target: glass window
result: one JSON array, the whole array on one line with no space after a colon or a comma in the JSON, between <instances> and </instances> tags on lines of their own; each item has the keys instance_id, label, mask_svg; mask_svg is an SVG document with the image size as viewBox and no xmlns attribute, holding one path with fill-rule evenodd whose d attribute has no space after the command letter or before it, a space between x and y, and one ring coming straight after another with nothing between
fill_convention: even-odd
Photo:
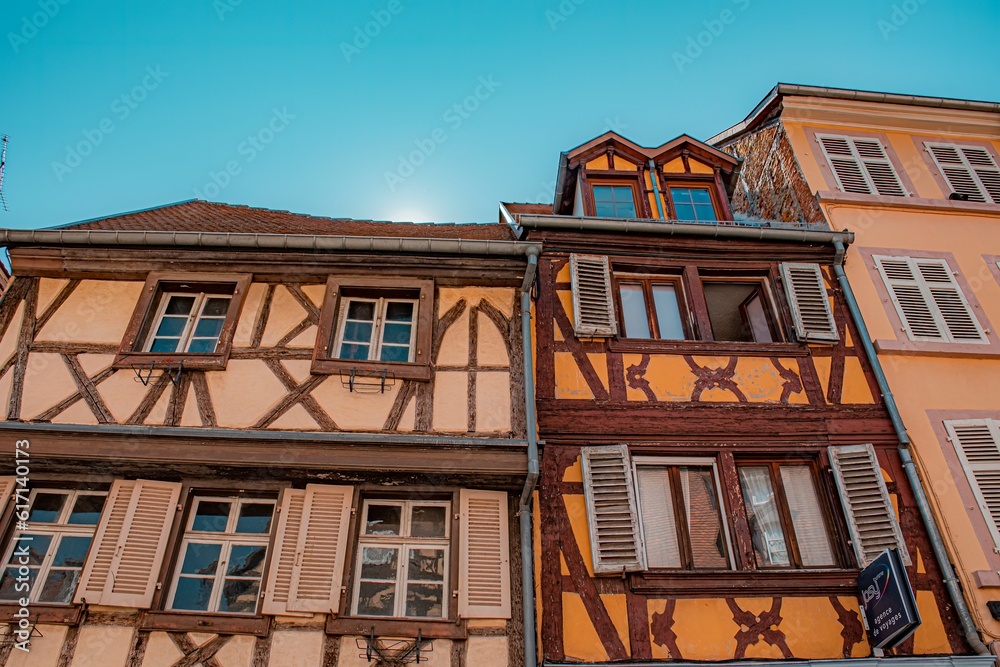
<instances>
[{"instance_id":1,"label":"glass window","mask_svg":"<svg viewBox=\"0 0 1000 667\"><path fill-rule=\"evenodd\" d=\"M398 299L346 297L335 344L336 358L363 361L408 362L413 361L417 303L415 299Z\"/></svg>"},{"instance_id":2,"label":"glass window","mask_svg":"<svg viewBox=\"0 0 1000 667\"><path fill-rule=\"evenodd\" d=\"M619 294L622 312L623 338L639 339L682 340L686 338L679 297L680 288L678 282L667 277L648 277L618 274Z\"/></svg>"},{"instance_id":3,"label":"glass window","mask_svg":"<svg viewBox=\"0 0 1000 667\"><path fill-rule=\"evenodd\" d=\"M763 284L758 281L732 282L716 281L703 281L703 287L714 339L718 341L747 342L774 342L775 337L772 331L770 310L764 295Z\"/></svg>"},{"instance_id":4,"label":"glass window","mask_svg":"<svg viewBox=\"0 0 1000 667\"><path fill-rule=\"evenodd\" d=\"M183 611L195 611L240 614L252 614L256 612L275 508L275 500L237 497L195 497L188 524L182 543L177 570L174 577L168 609Z\"/></svg>"},{"instance_id":5,"label":"glass window","mask_svg":"<svg viewBox=\"0 0 1000 667\"><path fill-rule=\"evenodd\" d=\"M636 480L641 521L648 568L710 569L731 569L727 531L721 510L718 481L714 465L710 462L701 463L669 460L644 462L636 460Z\"/></svg>"},{"instance_id":6,"label":"glass window","mask_svg":"<svg viewBox=\"0 0 1000 667\"><path fill-rule=\"evenodd\" d=\"M627 218L637 218L632 186L617 186L593 185L593 192L596 217Z\"/></svg>"},{"instance_id":7,"label":"glass window","mask_svg":"<svg viewBox=\"0 0 1000 667\"><path fill-rule=\"evenodd\" d=\"M232 297L228 295L197 293L175 293L167 292L162 295L158 308L157 317L146 347L146 351L156 353L176 353L209 354L215 353Z\"/></svg>"},{"instance_id":8,"label":"glass window","mask_svg":"<svg viewBox=\"0 0 1000 667\"><path fill-rule=\"evenodd\" d=\"M29 499L29 516L27 528L16 532L6 553L4 570L0 576L0 600L11 601L26 597L32 602L63 604L71 603L97 525L106 500L106 492L71 490L41 489L34 491ZM28 574L18 581L20 566L28 567Z\"/></svg>"},{"instance_id":9,"label":"glass window","mask_svg":"<svg viewBox=\"0 0 1000 667\"><path fill-rule=\"evenodd\" d=\"M836 564L824 515L815 484L812 465L764 463L739 466L738 471L756 560L758 567L834 567Z\"/></svg>"},{"instance_id":10,"label":"glass window","mask_svg":"<svg viewBox=\"0 0 1000 667\"><path fill-rule=\"evenodd\" d=\"M686 221L716 221L717 217L709 190L705 188L670 188L671 198L673 202L677 220Z\"/></svg>"},{"instance_id":11,"label":"glass window","mask_svg":"<svg viewBox=\"0 0 1000 667\"><path fill-rule=\"evenodd\" d=\"M450 503L444 502L396 500L367 500L364 505L363 527L358 546L358 565L354 594L354 614L366 616L421 618L446 618L448 609L447 577L449 558Z\"/></svg>"}]
</instances>

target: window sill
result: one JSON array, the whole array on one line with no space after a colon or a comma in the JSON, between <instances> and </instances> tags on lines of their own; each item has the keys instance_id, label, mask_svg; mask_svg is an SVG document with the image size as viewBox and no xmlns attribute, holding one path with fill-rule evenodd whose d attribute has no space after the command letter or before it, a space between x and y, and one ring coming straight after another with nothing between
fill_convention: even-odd
<instances>
[{"instance_id":1,"label":"window sill","mask_svg":"<svg viewBox=\"0 0 1000 667\"><path fill-rule=\"evenodd\" d=\"M312 360L311 373L319 375L329 375L341 373L347 376L352 369L358 372L357 377L364 377L367 384L379 379L383 371L397 379L405 379L427 381L431 379L431 370L429 365L417 362L413 363L385 362L362 362L353 360L331 359L320 358Z\"/></svg>"},{"instance_id":2,"label":"window sill","mask_svg":"<svg viewBox=\"0 0 1000 667\"><path fill-rule=\"evenodd\" d=\"M667 353L716 355L804 357L809 355L808 345L797 343L749 343L718 341L697 341L691 340L675 341L611 338L608 348L613 352L636 353Z\"/></svg>"},{"instance_id":3,"label":"window sill","mask_svg":"<svg viewBox=\"0 0 1000 667\"><path fill-rule=\"evenodd\" d=\"M204 354L178 354L170 355L128 352L119 352L114 361L113 368L120 369L126 369L141 365L147 368L166 369L172 365L183 364L184 370L225 370L228 358L228 351L224 353Z\"/></svg>"},{"instance_id":4,"label":"window sill","mask_svg":"<svg viewBox=\"0 0 1000 667\"><path fill-rule=\"evenodd\" d=\"M876 351L881 354L909 355L943 357L971 357L1000 359L1000 348L991 342L978 344L966 343L933 342L885 339L878 339L874 342Z\"/></svg>"},{"instance_id":5,"label":"window sill","mask_svg":"<svg viewBox=\"0 0 1000 667\"><path fill-rule=\"evenodd\" d=\"M27 606L29 613L28 621L47 624L66 625L74 626L79 625L83 615L83 605L50 605L33 603ZM0 623L9 623L20 620L14 616L21 609L20 605L0 604Z\"/></svg>"},{"instance_id":6,"label":"window sill","mask_svg":"<svg viewBox=\"0 0 1000 667\"><path fill-rule=\"evenodd\" d=\"M856 594L858 570L823 570L797 569L790 570L724 571L650 571L629 574L629 587L632 592L647 595L669 594L673 596L696 595L723 595L728 597L743 595L778 595L803 593L829 595Z\"/></svg>"},{"instance_id":7,"label":"window sill","mask_svg":"<svg viewBox=\"0 0 1000 667\"><path fill-rule=\"evenodd\" d=\"M851 204L859 204L863 205L878 204L931 212L960 212L965 213L995 215L1000 212L1000 205L990 203L931 198L923 198L912 196L896 196L859 194L828 190L816 192L822 203Z\"/></svg>"},{"instance_id":8,"label":"window sill","mask_svg":"<svg viewBox=\"0 0 1000 667\"><path fill-rule=\"evenodd\" d=\"M326 633L332 635L369 635L374 631L375 636L408 637L416 637L419 631L421 637L429 639L466 639L468 635L466 621L397 619L382 619L362 617L330 617L326 624Z\"/></svg>"},{"instance_id":9,"label":"window sill","mask_svg":"<svg viewBox=\"0 0 1000 667\"><path fill-rule=\"evenodd\" d=\"M268 635L271 618L263 616L246 616L204 613L200 612L166 612L152 611L144 614L140 623L140 630L159 630L183 632L212 632L226 634L245 634L264 636Z\"/></svg>"}]
</instances>

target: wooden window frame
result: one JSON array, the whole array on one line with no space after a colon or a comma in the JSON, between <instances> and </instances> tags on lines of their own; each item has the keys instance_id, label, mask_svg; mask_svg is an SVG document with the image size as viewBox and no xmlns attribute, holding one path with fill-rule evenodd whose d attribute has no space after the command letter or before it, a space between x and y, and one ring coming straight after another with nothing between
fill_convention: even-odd
<instances>
[{"instance_id":1,"label":"wooden window frame","mask_svg":"<svg viewBox=\"0 0 1000 667\"><path fill-rule=\"evenodd\" d=\"M637 219L650 219L650 215L642 181L641 170L631 172L586 170L585 176L581 179L584 190L584 211L588 217L598 217L596 210L596 202L593 188L597 186L624 187L631 187L633 196L633 202ZM629 218L601 217L600 219L614 220Z\"/></svg>"},{"instance_id":2,"label":"wooden window frame","mask_svg":"<svg viewBox=\"0 0 1000 667\"><path fill-rule=\"evenodd\" d=\"M252 277L250 274L230 274L151 272L147 278L113 364L114 368L122 369L137 365L165 368L172 364L183 363L184 368L194 370L224 370L227 365L237 324ZM146 352L147 342L153 331L164 295L170 291L168 286L179 283L189 285L192 292L199 289L206 293L224 288L219 294L228 293L231 286L231 301L218 341L215 352L206 354L185 352L165 353Z\"/></svg>"},{"instance_id":3,"label":"wooden window frame","mask_svg":"<svg viewBox=\"0 0 1000 667\"><path fill-rule=\"evenodd\" d=\"M355 370L368 374L378 374L383 371L390 372L397 378L427 381L431 376L431 351L434 310L434 280L353 276L331 276L328 280L319 322L319 327L312 359L311 370L312 374L333 374ZM412 292L417 295L416 302L414 346L411 362L365 361L342 359L331 356L336 344L335 338L339 333L340 312L349 296L342 293L345 288L349 291L368 292L373 293Z\"/></svg>"},{"instance_id":4,"label":"wooden window frame","mask_svg":"<svg viewBox=\"0 0 1000 667\"><path fill-rule=\"evenodd\" d=\"M619 337L626 340L657 341L680 343L693 340L690 309L688 305L688 299L682 275L666 273L662 274L630 273L611 270L613 298L619 324ZM661 338L652 289L654 284L669 284L674 287L685 338L678 340ZM642 289L648 324L651 332L651 338L639 338L628 335L625 329L624 312L620 292L622 285L639 284Z\"/></svg>"},{"instance_id":5,"label":"wooden window frame","mask_svg":"<svg viewBox=\"0 0 1000 667\"><path fill-rule=\"evenodd\" d=\"M419 299L396 298L380 296L376 297L344 296L342 306L338 315L331 350L338 350L344 343L343 339L347 321L347 313L352 302L365 302L374 304L374 313L372 323L372 331L368 344L373 358L364 360L353 360L373 363L382 362L379 358L384 344L384 328L386 321L386 314L390 303L410 303L413 307L413 316L410 322L410 342L407 347L408 353L406 362L395 363L413 363L414 352L416 347L416 340L415 331L419 309ZM403 347L398 344L390 344L390 347Z\"/></svg>"},{"instance_id":6,"label":"wooden window frame","mask_svg":"<svg viewBox=\"0 0 1000 667\"><path fill-rule=\"evenodd\" d=\"M663 192L664 197L668 203L670 214L669 220L681 220L677 217L677 208L672 189L699 189L708 191L713 209L716 217L714 221L704 220L683 220L694 224L716 224L725 222L725 210L720 204L718 195L714 177L707 175L704 179L694 180L689 175L681 179L667 178L665 184L665 188Z\"/></svg>"},{"instance_id":7,"label":"wooden window frame","mask_svg":"<svg viewBox=\"0 0 1000 667\"><path fill-rule=\"evenodd\" d=\"M781 344L786 342L786 334L783 319L774 294L773 286L773 278L769 275L755 275L751 272L745 272L737 274L718 274L711 272L705 273L699 272L701 291L704 299L704 287L706 283L751 283L757 285L757 292L765 306L765 313L770 333L773 340L768 342L746 341L715 341L718 343L727 344L764 345ZM708 331L712 331L712 339L716 340L709 317L708 324ZM744 325L749 327L749 323L744 319ZM708 307L706 298L705 302L706 312Z\"/></svg>"}]
</instances>

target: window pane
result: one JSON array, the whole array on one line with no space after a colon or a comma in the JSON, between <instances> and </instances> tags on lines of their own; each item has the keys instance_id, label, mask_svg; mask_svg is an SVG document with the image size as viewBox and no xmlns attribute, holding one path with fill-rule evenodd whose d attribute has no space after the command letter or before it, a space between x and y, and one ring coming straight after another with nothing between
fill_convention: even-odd
<instances>
[{"instance_id":1,"label":"window pane","mask_svg":"<svg viewBox=\"0 0 1000 667\"><path fill-rule=\"evenodd\" d=\"M343 341L369 343L371 339L373 324L369 322L359 322L347 321L344 326Z\"/></svg>"},{"instance_id":2,"label":"window pane","mask_svg":"<svg viewBox=\"0 0 1000 667\"><path fill-rule=\"evenodd\" d=\"M194 337L203 338L212 338L217 339L220 335L224 320L220 318L201 318L198 322L193 335Z\"/></svg>"},{"instance_id":3,"label":"window pane","mask_svg":"<svg viewBox=\"0 0 1000 667\"><path fill-rule=\"evenodd\" d=\"M415 506L412 510L412 516L410 530L410 535L414 537L444 537L446 532L447 508L442 506Z\"/></svg>"},{"instance_id":4,"label":"window pane","mask_svg":"<svg viewBox=\"0 0 1000 667\"><path fill-rule=\"evenodd\" d=\"M686 221L692 221L697 219L696 216L694 207L690 204L675 202L675 214L677 220Z\"/></svg>"},{"instance_id":5,"label":"window pane","mask_svg":"<svg viewBox=\"0 0 1000 667\"><path fill-rule=\"evenodd\" d=\"M392 548L363 547L362 552L362 558L361 579L395 580L397 575L398 549Z\"/></svg>"},{"instance_id":6,"label":"window pane","mask_svg":"<svg viewBox=\"0 0 1000 667\"><path fill-rule=\"evenodd\" d=\"M253 614L256 610L260 582L257 580L225 579L219 608L220 612Z\"/></svg>"},{"instance_id":7,"label":"window pane","mask_svg":"<svg viewBox=\"0 0 1000 667\"><path fill-rule=\"evenodd\" d=\"M210 532L225 532L228 521L231 506L231 502L221 501L203 501L198 501L196 513L192 526L192 530Z\"/></svg>"},{"instance_id":8,"label":"window pane","mask_svg":"<svg viewBox=\"0 0 1000 667\"><path fill-rule=\"evenodd\" d=\"M14 552L11 557L12 562L16 561L17 565L40 566L45 556L48 552L52 541L52 536L48 535L28 534L24 534L18 541ZM27 544L28 553L25 557L21 549ZM26 563L21 562L20 558L26 558Z\"/></svg>"},{"instance_id":9,"label":"window pane","mask_svg":"<svg viewBox=\"0 0 1000 667\"><path fill-rule=\"evenodd\" d=\"M728 569L729 563L726 554L726 544L724 531L712 469L705 467L685 467L680 469L680 475L682 490L688 517L688 530L694 568Z\"/></svg>"},{"instance_id":10,"label":"window pane","mask_svg":"<svg viewBox=\"0 0 1000 667\"><path fill-rule=\"evenodd\" d=\"M150 351L156 353L169 353L176 352L179 344L179 338L156 338L150 348Z\"/></svg>"},{"instance_id":11,"label":"window pane","mask_svg":"<svg viewBox=\"0 0 1000 667\"><path fill-rule=\"evenodd\" d=\"M652 288L658 326L661 340L683 340L685 336L675 286L671 285L654 285Z\"/></svg>"},{"instance_id":12,"label":"window pane","mask_svg":"<svg viewBox=\"0 0 1000 667\"><path fill-rule=\"evenodd\" d=\"M836 564L810 466L781 466L780 471L790 514L803 566L808 567L832 566Z\"/></svg>"},{"instance_id":13,"label":"window pane","mask_svg":"<svg viewBox=\"0 0 1000 667\"><path fill-rule=\"evenodd\" d=\"M192 339L188 346L188 352L198 354L209 354L214 353L218 342L216 338L200 338L198 339Z\"/></svg>"},{"instance_id":14,"label":"window pane","mask_svg":"<svg viewBox=\"0 0 1000 667\"><path fill-rule=\"evenodd\" d=\"M410 583L407 587L406 610L405 614L409 617L439 618L443 617L443 586L439 585L417 584Z\"/></svg>"},{"instance_id":15,"label":"window pane","mask_svg":"<svg viewBox=\"0 0 1000 667\"><path fill-rule=\"evenodd\" d=\"M407 323L386 323L383 328L383 335L382 339L384 343L408 345L410 341L411 325Z\"/></svg>"},{"instance_id":16,"label":"window pane","mask_svg":"<svg viewBox=\"0 0 1000 667\"><path fill-rule=\"evenodd\" d=\"M381 348L380 361L399 362L409 362L409 347L395 346L386 345Z\"/></svg>"},{"instance_id":17,"label":"window pane","mask_svg":"<svg viewBox=\"0 0 1000 667\"><path fill-rule=\"evenodd\" d=\"M751 331L755 342L772 342L772 338L766 312L761 298L759 292L751 296L743 305L743 318L745 322L749 327Z\"/></svg>"},{"instance_id":18,"label":"window pane","mask_svg":"<svg viewBox=\"0 0 1000 667\"><path fill-rule=\"evenodd\" d=\"M215 317L226 317L230 301L230 297L208 297L202 310L202 316Z\"/></svg>"},{"instance_id":19,"label":"window pane","mask_svg":"<svg viewBox=\"0 0 1000 667\"><path fill-rule=\"evenodd\" d=\"M226 576L251 577L261 577L266 554L267 547L262 545L234 545L231 550L229 560L226 569Z\"/></svg>"},{"instance_id":20,"label":"window pane","mask_svg":"<svg viewBox=\"0 0 1000 667\"><path fill-rule=\"evenodd\" d=\"M357 612L360 615L383 616L393 616L395 601L395 582L360 582Z\"/></svg>"},{"instance_id":21,"label":"window pane","mask_svg":"<svg viewBox=\"0 0 1000 667\"><path fill-rule=\"evenodd\" d=\"M711 204L711 198L708 190L701 188L694 188L689 190L691 201L697 204L707 203Z\"/></svg>"},{"instance_id":22,"label":"window pane","mask_svg":"<svg viewBox=\"0 0 1000 667\"><path fill-rule=\"evenodd\" d=\"M397 505L383 505L369 504L367 510L367 520L365 533L371 535L399 535L400 533L402 507Z\"/></svg>"},{"instance_id":23,"label":"window pane","mask_svg":"<svg viewBox=\"0 0 1000 667\"><path fill-rule=\"evenodd\" d=\"M638 285L623 284L619 287L624 321L625 336L629 338L650 338L650 331L642 287Z\"/></svg>"},{"instance_id":24,"label":"window pane","mask_svg":"<svg viewBox=\"0 0 1000 667\"><path fill-rule=\"evenodd\" d=\"M413 318L413 310L414 304L407 302L397 302L389 301L386 307L386 320L391 321L410 322Z\"/></svg>"},{"instance_id":25,"label":"window pane","mask_svg":"<svg viewBox=\"0 0 1000 667\"><path fill-rule=\"evenodd\" d=\"M178 610L208 611L214 580L209 578L179 577L172 608Z\"/></svg>"},{"instance_id":26,"label":"window pane","mask_svg":"<svg viewBox=\"0 0 1000 667\"><path fill-rule=\"evenodd\" d=\"M192 296L170 296L164 312L165 315L179 315L186 316L190 314L195 301L196 297Z\"/></svg>"},{"instance_id":27,"label":"window pane","mask_svg":"<svg viewBox=\"0 0 1000 667\"><path fill-rule=\"evenodd\" d=\"M28 520L31 522L44 523L55 523L59 516L68 497L68 494L62 493L40 493L35 494Z\"/></svg>"},{"instance_id":28,"label":"window pane","mask_svg":"<svg viewBox=\"0 0 1000 667\"><path fill-rule=\"evenodd\" d=\"M609 186L593 186L593 193L595 202L608 202L613 201L612 188Z\"/></svg>"},{"instance_id":29,"label":"window pane","mask_svg":"<svg viewBox=\"0 0 1000 667\"><path fill-rule=\"evenodd\" d=\"M714 221L718 219L715 213L714 206L710 204L699 204L694 207L695 216L697 221Z\"/></svg>"},{"instance_id":30,"label":"window pane","mask_svg":"<svg viewBox=\"0 0 1000 667\"><path fill-rule=\"evenodd\" d=\"M176 317L164 316L161 320L156 332L156 337L178 337L182 334L187 323L187 317Z\"/></svg>"},{"instance_id":31,"label":"window pane","mask_svg":"<svg viewBox=\"0 0 1000 667\"><path fill-rule=\"evenodd\" d=\"M703 287L715 341L751 342L755 341L750 314L746 309L745 303L752 300L760 288L759 282L736 283L707 281L703 283ZM766 336L758 332L762 339L756 342L770 342L769 332ZM761 309L766 306L760 302Z\"/></svg>"},{"instance_id":32,"label":"window pane","mask_svg":"<svg viewBox=\"0 0 1000 667\"><path fill-rule=\"evenodd\" d=\"M34 587L38 572L38 567L29 568L27 578L27 582L24 581L18 582L17 579L19 575L18 567L8 567L4 571L0 584L0 599L7 600L18 600L22 597L26 596L30 590ZM25 584L29 585L27 589L22 589Z\"/></svg>"},{"instance_id":33,"label":"window pane","mask_svg":"<svg viewBox=\"0 0 1000 667\"><path fill-rule=\"evenodd\" d=\"M739 467L739 474L750 527L751 535L758 565L763 566L786 566L790 563L776 499L768 468L763 466L757 467Z\"/></svg>"},{"instance_id":34,"label":"window pane","mask_svg":"<svg viewBox=\"0 0 1000 667\"><path fill-rule=\"evenodd\" d=\"M274 508L274 504L270 503L243 503L240 509L235 532L240 533L249 533L264 534L269 533Z\"/></svg>"},{"instance_id":35,"label":"window pane","mask_svg":"<svg viewBox=\"0 0 1000 667\"><path fill-rule=\"evenodd\" d=\"M355 320L374 321L375 309L375 303L368 301L351 300L349 304L347 314L347 319Z\"/></svg>"},{"instance_id":36,"label":"window pane","mask_svg":"<svg viewBox=\"0 0 1000 667\"><path fill-rule=\"evenodd\" d=\"M80 495L77 498L68 520L68 524L89 525L96 525L99 521L107 497L103 495Z\"/></svg>"},{"instance_id":37,"label":"window pane","mask_svg":"<svg viewBox=\"0 0 1000 667\"><path fill-rule=\"evenodd\" d=\"M338 358L342 359L357 360L367 360L369 352L369 345L344 343L341 347L341 350Z\"/></svg>"},{"instance_id":38,"label":"window pane","mask_svg":"<svg viewBox=\"0 0 1000 667\"><path fill-rule=\"evenodd\" d=\"M440 549L409 549L409 555L407 577L411 580L434 581L444 581L444 551Z\"/></svg>"},{"instance_id":39,"label":"window pane","mask_svg":"<svg viewBox=\"0 0 1000 667\"><path fill-rule=\"evenodd\" d=\"M71 602L81 570L74 569L72 570L56 570L50 571L39 595L39 602L58 603L67 603Z\"/></svg>"},{"instance_id":40,"label":"window pane","mask_svg":"<svg viewBox=\"0 0 1000 667\"><path fill-rule=\"evenodd\" d=\"M669 468L661 466L638 466L637 477L642 526L648 567L682 567L681 558L679 549L675 514L669 480Z\"/></svg>"},{"instance_id":41,"label":"window pane","mask_svg":"<svg viewBox=\"0 0 1000 667\"><path fill-rule=\"evenodd\" d=\"M82 568L92 539L90 536L74 536L64 535L60 541L51 566L58 567L73 567Z\"/></svg>"},{"instance_id":42,"label":"window pane","mask_svg":"<svg viewBox=\"0 0 1000 667\"><path fill-rule=\"evenodd\" d=\"M221 548L221 544L210 544L188 543L185 552L184 559L181 570L181 574L214 575L218 565Z\"/></svg>"},{"instance_id":43,"label":"window pane","mask_svg":"<svg viewBox=\"0 0 1000 667\"><path fill-rule=\"evenodd\" d=\"M615 207L612 202L596 202L595 205L596 217L617 217Z\"/></svg>"}]
</instances>

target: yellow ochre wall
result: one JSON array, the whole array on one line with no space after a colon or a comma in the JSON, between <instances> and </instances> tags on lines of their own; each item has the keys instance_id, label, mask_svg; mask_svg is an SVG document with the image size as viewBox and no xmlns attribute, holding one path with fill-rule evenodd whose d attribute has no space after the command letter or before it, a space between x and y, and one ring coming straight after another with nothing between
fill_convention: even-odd
<instances>
[{"instance_id":1,"label":"yellow ochre wall","mask_svg":"<svg viewBox=\"0 0 1000 667\"><path fill-rule=\"evenodd\" d=\"M869 197L864 202L848 203L821 196L820 204L832 228L853 230L857 237L847 256L846 270L874 342L906 340L906 335L893 327L889 314L893 307L875 288L880 281L872 272L864 249L899 249L893 253L934 257L946 252L952 269L961 274L978 306L973 309L983 327L993 330L1000 322L1000 276L992 256L1000 255L1000 206L951 204L922 153L924 140L934 137L946 142L989 142L1000 152L1000 127L996 115L806 98L785 98L782 119L802 170L812 191L832 191L821 170L822 153L804 129L837 132L874 132L883 134L909 178L915 197L933 201L923 207L906 205L911 198ZM1000 561L986 532L986 522L975 505L951 444L943 437L942 419L1000 418L1000 349L995 345L981 345L976 353L934 357L919 351L907 355L880 350L880 358L916 451L919 467L977 625L987 641L1000 641L1000 625L985 607L988 600L1000 600ZM976 572L992 575L994 585L980 586Z\"/></svg>"}]
</instances>

